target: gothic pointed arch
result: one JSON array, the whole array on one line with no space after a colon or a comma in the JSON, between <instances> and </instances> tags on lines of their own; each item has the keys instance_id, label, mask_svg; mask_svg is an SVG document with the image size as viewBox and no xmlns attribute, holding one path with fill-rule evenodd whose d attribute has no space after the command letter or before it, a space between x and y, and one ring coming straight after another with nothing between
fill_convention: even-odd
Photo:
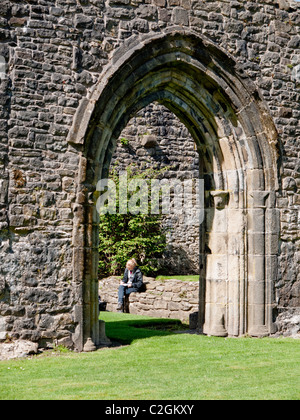
<instances>
[{"instance_id":1,"label":"gothic pointed arch","mask_svg":"<svg viewBox=\"0 0 300 420\"><path fill-rule=\"evenodd\" d=\"M174 27L161 34L149 34L143 38L130 38L113 56L109 67L105 69L89 98L84 99L78 111L68 138L71 147L76 148L80 153L81 161L77 185L77 197L74 209L73 255L74 281L82 291L82 303L76 307L81 327L75 338L77 348L81 349L90 337L97 346L99 339L97 299L98 282L97 278L98 218L95 206L97 196L96 185L99 179L106 177L117 139L131 117L151 102L156 101L171 109L186 126L196 142L200 155L202 176L205 182L206 196L206 218L202 228L203 238L200 269L199 324L201 330L206 334L239 336L247 333L254 336L263 336L274 332L273 311L275 306L273 293L279 234L277 211L275 207L275 192L278 188L277 176L279 152L276 129L259 91L231 56L213 43L193 32Z\"/></svg>"}]
</instances>

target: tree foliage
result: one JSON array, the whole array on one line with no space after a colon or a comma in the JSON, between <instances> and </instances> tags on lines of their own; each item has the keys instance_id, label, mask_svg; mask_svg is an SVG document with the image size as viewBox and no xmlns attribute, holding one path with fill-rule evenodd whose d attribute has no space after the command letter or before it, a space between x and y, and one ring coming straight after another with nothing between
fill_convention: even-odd
<instances>
[{"instance_id":1,"label":"tree foliage","mask_svg":"<svg viewBox=\"0 0 300 420\"><path fill-rule=\"evenodd\" d=\"M112 168L110 177L114 182L116 186L116 214L100 214L99 237L99 276L102 278L111 275L120 275L124 270L127 260L131 258L136 259L142 271L145 275L155 275L159 269L159 261L166 247L166 238L165 233L161 225L161 216L156 214L151 214L150 199L147 204L148 208L148 214L132 214L129 212L120 215L119 208L120 203L119 199L120 183L119 175L116 168ZM158 177L159 171L151 170L140 171L132 165L126 169L128 184L132 180L144 179L146 181L150 192L150 178ZM139 189L138 186L135 191L127 192L127 197L128 203L132 199Z\"/></svg>"}]
</instances>

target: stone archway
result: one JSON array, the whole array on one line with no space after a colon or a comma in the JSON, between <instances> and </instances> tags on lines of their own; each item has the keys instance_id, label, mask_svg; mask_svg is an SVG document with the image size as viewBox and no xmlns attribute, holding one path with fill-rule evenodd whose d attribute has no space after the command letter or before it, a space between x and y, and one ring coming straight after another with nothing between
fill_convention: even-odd
<instances>
[{"instance_id":1,"label":"stone archway","mask_svg":"<svg viewBox=\"0 0 300 420\"><path fill-rule=\"evenodd\" d=\"M143 40L132 37L112 57L111 62L88 99L84 99L78 111L68 138L71 147L76 147L80 155L80 165L76 205L74 209L73 254L74 282L82 292L81 302L75 307L75 315L78 325L74 340L77 349L81 350L89 338L96 345L102 340L99 330L97 296L98 290L97 269L98 261L97 256L98 218L95 206L97 195L95 188L98 180L107 176L111 157L119 134L134 114L148 104L155 101L163 104L176 114L187 127L197 144L201 159L201 173L205 181L206 197L206 222L202 225L200 267L199 327L205 334L238 336L247 333L254 336L262 336L274 332L273 315L274 302L273 287L275 281L279 230L277 211L275 207L275 192L277 188L277 138L276 131L268 111L255 86L239 68L234 59L211 42L190 31L185 31L179 28L170 28L164 34L146 35Z\"/></svg>"}]
</instances>

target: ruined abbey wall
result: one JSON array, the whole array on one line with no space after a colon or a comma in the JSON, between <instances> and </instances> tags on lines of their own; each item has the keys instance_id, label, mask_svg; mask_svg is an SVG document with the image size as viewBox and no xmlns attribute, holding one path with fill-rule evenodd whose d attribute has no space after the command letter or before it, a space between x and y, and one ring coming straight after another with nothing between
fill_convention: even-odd
<instances>
[{"instance_id":1,"label":"ruined abbey wall","mask_svg":"<svg viewBox=\"0 0 300 420\"><path fill-rule=\"evenodd\" d=\"M80 145L68 138L75 114L79 116L82 105L92 97L96 83L108 67L112 69L119 58L117 49L126 43L129 47L143 41L143 37L172 32L176 28L193 31L233 58L235 65L256 87L268 108L278 134L278 168L279 184L276 193L276 208L280 215L280 224L274 228L280 232L278 258L273 259L272 268L277 315L276 320L279 329L287 329L299 311L300 280L299 263L300 150L299 131L300 107L299 103L300 71L300 5L292 0L221 0L217 1L199 0L33 0L22 1L2 0L0 11L0 54L5 60L5 66L1 60L0 150L0 339L4 341L7 337L33 340L43 345L55 341L82 350L82 324L85 329L90 320L82 302L91 299L76 273L88 269L81 253L76 254L78 235L73 235L75 222L85 200L77 189L82 170Z\"/></svg>"}]
</instances>

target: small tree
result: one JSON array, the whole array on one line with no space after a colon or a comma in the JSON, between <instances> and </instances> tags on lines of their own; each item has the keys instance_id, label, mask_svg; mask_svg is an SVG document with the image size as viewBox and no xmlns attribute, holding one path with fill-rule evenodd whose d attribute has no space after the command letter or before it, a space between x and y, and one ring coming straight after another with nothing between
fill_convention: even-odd
<instances>
[{"instance_id":1,"label":"small tree","mask_svg":"<svg viewBox=\"0 0 300 420\"><path fill-rule=\"evenodd\" d=\"M99 273L100 279L109 275L121 275L128 259L135 258L144 274L149 275L154 275L159 269L159 260L166 248L166 238L165 233L161 225L161 215L151 214L150 207L150 202L147 202L148 210L148 214L120 214L119 209L120 203L119 198L120 186L120 182L117 170L114 167L111 171L111 178L114 182L116 186L116 214L109 213L100 215L99 244ZM159 172L154 170L139 171L132 165L127 168L127 181L144 178L149 188L151 182L146 178L158 176ZM135 192L127 192L128 203Z\"/></svg>"}]
</instances>

